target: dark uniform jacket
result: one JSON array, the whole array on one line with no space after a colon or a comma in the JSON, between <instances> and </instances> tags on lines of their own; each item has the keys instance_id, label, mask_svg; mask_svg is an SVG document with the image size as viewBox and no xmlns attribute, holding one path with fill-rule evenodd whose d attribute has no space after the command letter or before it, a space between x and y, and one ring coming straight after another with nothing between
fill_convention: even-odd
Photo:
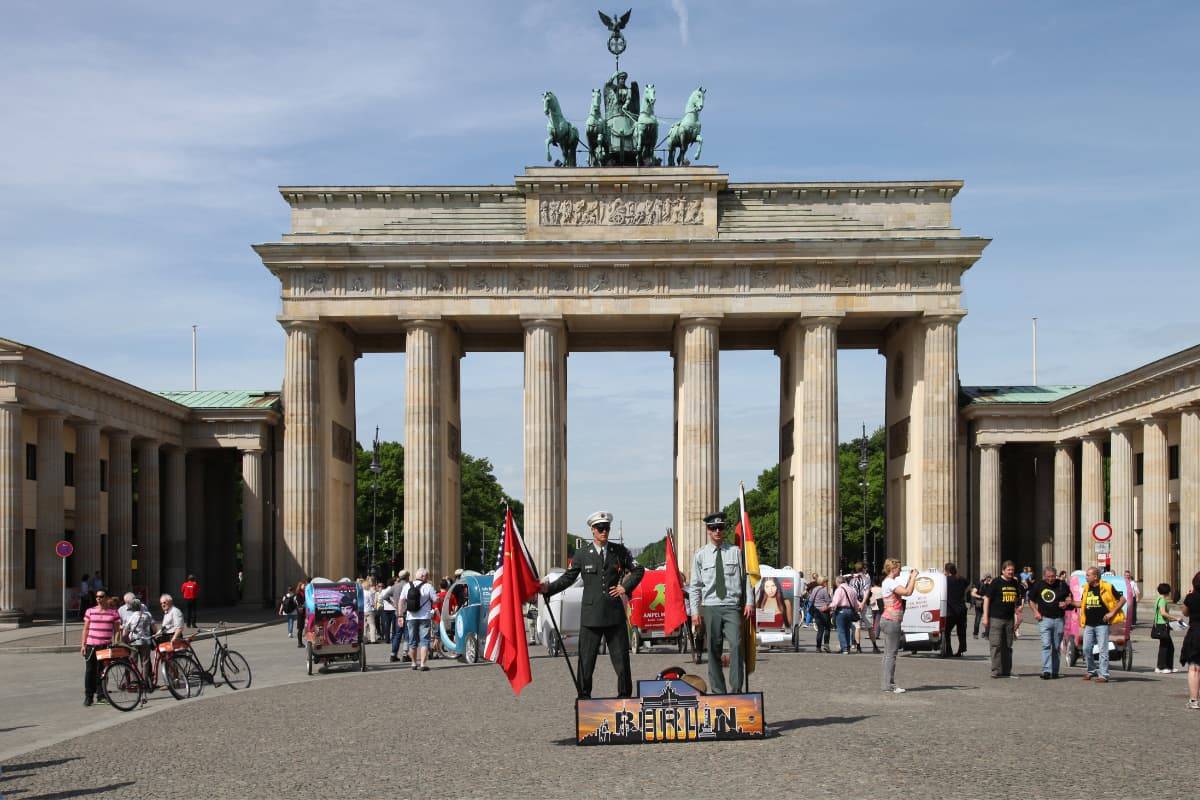
<instances>
[{"instance_id":1,"label":"dark uniform jacket","mask_svg":"<svg viewBox=\"0 0 1200 800\"><path fill-rule=\"evenodd\" d=\"M624 588L627 596L631 596L644 574L644 568L635 562L627 549L622 544L610 542L606 546L604 560L595 551L593 543L586 543L575 552L571 566L564 574L549 584L548 594L555 594L572 586L581 574L583 578L583 591L580 624L589 627L604 627L627 623L622 598L610 596L608 592L620 582Z\"/></svg>"}]
</instances>

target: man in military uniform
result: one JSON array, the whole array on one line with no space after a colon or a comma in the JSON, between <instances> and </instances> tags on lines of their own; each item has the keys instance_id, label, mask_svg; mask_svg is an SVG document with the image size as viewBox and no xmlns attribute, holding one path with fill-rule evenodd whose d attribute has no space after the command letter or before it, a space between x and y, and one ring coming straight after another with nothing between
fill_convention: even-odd
<instances>
[{"instance_id":1,"label":"man in military uniform","mask_svg":"<svg viewBox=\"0 0 1200 800\"><path fill-rule=\"evenodd\" d=\"M629 659L629 645L626 613L622 600L629 597L643 577L644 568L635 562L623 544L608 542L613 515L607 512L596 512L586 520L593 534L593 541L578 548L567 571L552 583L543 578L540 591L548 597L569 588L582 574L584 587L580 616L578 673L580 697L591 698L592 678L601 641L606 641L610 657L617 676L618 697L632 697L633 689Z\"/></svg>"},{"instance_id":2,"label":"man in military uniform","mask_svg":"<svg viewBox=\"0 0 1200 800\"><path fill-rule=\"evenodd\" d=\"M754 612L753 587L744 568L740 548L724 542L725 518L719 511L704 518L709 541L695 553L689 591L693 627L698 628L702 622L707 635L708 680L710 693L724 694L728 691L721 663L724 642L728 640L731 646L729 678L733 691L741 691L744 683L744 662L740 644L740 634L743 617L748 620Z\"/></svg>"}]
</instances>

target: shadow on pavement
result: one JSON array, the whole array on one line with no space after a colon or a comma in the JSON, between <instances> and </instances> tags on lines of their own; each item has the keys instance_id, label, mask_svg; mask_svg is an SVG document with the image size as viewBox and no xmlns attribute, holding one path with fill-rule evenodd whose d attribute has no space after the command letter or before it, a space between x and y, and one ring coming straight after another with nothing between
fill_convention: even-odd
<instances>
[{"instance_id":1,"label":"shadow on pavement","mask_svg":"<svg viewBox=\"0 0 1200 800\"><path fill-rule=\"evenodd\" d=\"M135 785L132 780L103 786L88 788L81 788L28 796L21 798L21 800L63 800L82 796L109 792Z\"/></svg>"},{"instance_id":2,"label":"shadow on pavement","mask_svg":"<svg viewBox=\"0 0 1200 800\"><path fill-rule=\"evenodd\" d=\"M918 686L907 689L907 693L952 690L976 690L980 688L979 686L961 685L926 685L924 686Z\"/></svg>"},{"instance_id":3,"label":"shadow on pavement","mask_svg":"<svg viewBox=\"0 0 1200 800\"><path fill-rule=\"evenodd\" d=\"M49 767L58 766L75 760L79 760L80 757L68 757L66 758L56 759L44 761L39 761L0 765L0 771L6 773L30 771Z\"/></svg>"},{"instance_id":4,"label":"shadow on pavement","mask_svg":"<svg viewBox=\"0 0 1200 800\"><path fill-rule=\"evenodd\" d=\"M875 715L859 715L855 716L833 716L814 718L800 718L774 722L768 721L767 727L769 732L766 738L773 738L791 730L823 727L832 725L853 724L872 717Z\"/></svg>"},{"instance_id":5,"label":"shadow on pavement","mask_svg":"<svg viewBox=\"0 0 1200 800\"><path fill-rule=\"evenodd\" d=\"M29 728L37 727L37 724L23 724L4 728L0 728L0 733L6 733L22 729Z\"/></svg>"}]
</instances>

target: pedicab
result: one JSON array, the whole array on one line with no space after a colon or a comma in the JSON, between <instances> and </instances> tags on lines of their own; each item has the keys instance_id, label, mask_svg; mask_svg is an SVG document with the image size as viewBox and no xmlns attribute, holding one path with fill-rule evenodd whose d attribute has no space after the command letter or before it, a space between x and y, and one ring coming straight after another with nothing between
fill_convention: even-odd
<instances>
[{"instance_id":1,"label":"pedicab","mask_svg":"<svg viewBox=\"0 0 1200 800\"><path fill-rule=\"evenodd\" d=\"M307 671L311 676L314 664L319 664L319 671L326 672L329 664L342 662L356 663L360 671L366 671L365 650L362 637L363 633L364 594L361 585L349 578L334 581L322 578L315 578L307 584L305 592L306 621L303 635L306 643Z\"/></svg>"},{"instance_id":2,"label":"pedicab","mask_svg":"<svg viewBox=\"0 0 1200 800\"><path fill-rule=\"evenodd\" d=\"M446 653L462 659L466 664L474 664L481 660L486 641L488 608L490 604L493 576L467 571L454 583L446 593L440 610L439 635ZM456 601L460 604L455 608L451 608Z\"/></svg>"},{"instance_id":3,"label":"pedicab","mask_svg":"<svg viewBox=\"0 0 1200 800\"><path fill-rule=\"evenodd\" d=\"M778 568L762 565L760 569L760 579L755 592L755 620L758 644L768 648L787 646L798 652L800 644L801 621L797 617L797 610L802 608L801 595L803 591L803 584L797 571L788 567Z\"/></svg>"},{"instance_id":4,"label":"pedicab","mask_svg":"<svg viewBox=\"0 0 1200 800\"><path fill-rule=\"evenodd\" d=\"M1064 640L1066 644L1066 653L1069 666L1075 667L1083 656L1083 626L1080 621L1078 606L1082 600L1083 589L1087 581L1085 571L1077 570L1070 575L1069 583L1075 608L1067 610L1064 620ZM1131 671L1133 664L1133 653L1130 617L1129 613L1122 613L1123 620L1109 626L1108 650L1110 663L1120 663L1122 670ZM1124 577L1110 572L1101 575L1101 580L1108 583L1126 598L1128 589ZM1098 645L1093 645L1093 652L1098 654Z\"/></svg>"},{"instance_id":5,"label":"pedicab","mask_svg":"<svg viewBox=\"0 0 1200 800\"><path fill-rule=\"evenodd\" d=\"M634 653L641 653L643 646L650 647L660 644L673 645L679 654L689 650L689 638L690 619L668 634L664 629L667 599L666 592L667 570L665 566L658 569L647 569L629 601L629 619L631 627L631 647Z\"/></svg>"}]
</instances>

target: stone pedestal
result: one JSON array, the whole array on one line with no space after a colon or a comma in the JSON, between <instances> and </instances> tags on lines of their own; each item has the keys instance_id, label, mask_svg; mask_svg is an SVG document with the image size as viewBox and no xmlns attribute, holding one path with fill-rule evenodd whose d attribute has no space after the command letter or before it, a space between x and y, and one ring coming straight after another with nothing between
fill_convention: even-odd
<instances>
[{"instance_id":1,"label":"stone pedestal","mask_svg":"<svg viewBox=\"0 0 1200 800\"><path fill-rule=\"evenodd\" d=\"M1147 597L1155 596L1154 589L1158 584L1171 582L1172 552L1169 515L1167 423L1165 419L1151 417L1140 420L1143 425L1142 541L1143 545L1142 568L1139 574L1132 559L1122 567L1132 569L1141 580Z\"/></svg>"},{"instance_id":2,"label":"stone pedestal","mask_svg":"<svg viewBox=\"0 0 1200 800\"><path fill-rule=\"evenodd\" d=\"M800 512L804 528L798 563L807 571L814 570L825 576L836 576L841 552L840 510L838 496L837 327L842 318L835 316L801 318L799 324L804 336L803 351L802 406L800 437Z\"/></svg>"},{"instance_id":3,"label":"stone pedestal","mask_svg":"<svg viewBox=\"0 0 1200 800\"><path fill-rule=\"evenodd\" d=\"M1110 523L1113 529L1113 536L1111 540L1111 561L1113 569L1118 572L1135 567L1133 558L1134 522L1133 490L1134 472L1134 458L1132 442L1132 429L1125 426L1110 427ZM1085 555L1084 560L1095 564L1096 558ZM1094 552L1093 547L1088 547L1088 554Z\"/></svg>"},{"instance_id":4,"label":"stone pedestal","mask_svg":"<svg viewBox=\"0 0 1200 800\"><path fill-rule=\"evenodd\" d=\"M1072 570L1075 565L1074 552L1076 540L1075 521L1076 509L1075 466L1073 458L1074 443L1066 442L1056 442L1054 458L1054 503L1053 518L1054 532L1053 565L1059 570Z\"/></svg>"},{"instance_id":5,"label":"stone pedestal","mask_svg":"<svg viewBox=\"0 0 1200 800\"><path fill-rule=\"evenodd\" d=\"M979 507L979 575L998 575L1001 563L1001 489L1000 444L981 444L980 448Z\"/></svg>"},{"instance_id":6,"label":"stone pedestal","mask_svg":"<svg viewBox=\"0 0 1200 800\"><path fill-rule=\"evenodd\" d=\"M241 470L243 483L242 506L242 531L243 577L241 603L257 607L264 603L263 572L263 508L262 485L262 450L244 450L241 454Z\"/></svg>"},{"instance_id":7,"label":"stone pedestal","mask_svg":"<svg viewBox=\"0 0 1200 800\"><path fill-rule=\"evenodd\" d=\"M57 413L47 413L38 417L37 468L37 530L35 538L36 556L36 595L35 606L38 611L59 611L62 601L61 574L62 566L54 551L55 543L64 537L64 486L65 476L63 435L64 415Z\"/></svg>"},{"instance_id":8,"label":"stone pedestal","mask_svg":"<svg viewBox=\"0 0 1200 800\"><path fill-rule=\"evenodd\" d=\"M957 327L962 313L948 315L928 314L923 318L925 328L923 370L924 397L922 431L922 538L921 549L923 564L913 566L940 570L946 561L958 561L957 458L958 403L957 347Z\"/></svg>"},{"instance_id":9,"label":"stone pedestal","mask_svg":"<svg viewBox=\"0 0 1200 800\"><path fill-rule=\"evenodd\" d=\"M719 319L708 317L682 317L676 327L674 348L676 441L675 477L676 487L675 526L680 558L685 565L690 563L692 555L705 541L704 516L720 509L719 494Z\"/></svg>"},{"instance_id":10,"label":"stone pedestal","mask_svg":"<svg viewBox=\"0 0 1200 800\"><path fill-rule=\"evenodd\" d=\"M17 403L0 402L0 628L15 626L24 613L20 600L24 590L24 538L23 515L24 451L22 432L22 409Z\"/></svg>"},{"instance_id":11,"label":"stone pedestal","mask_svg":"<svg viewBox=\"0 0 1200 800\"><path fill-rule=\"evenodd\" d=\"M159 442L153 439L137 439L137 463L138 467L137 486L138 497L137 504L137 582L146 587L147 594L145 600L150 601L158 597L162 590L161 557L161 510L160 489Z\"/></svg>"},{"instance_id":12,"label":"stone pedestal","mask_svg":"<svg viewBox=\"0 0 1200 800\"><path fill-rule=\"evenodd\" d=\"M535 564L543 573L554 567L565 567L568 556L566 549L567 518L566 405L566 330L562 321L553 319L524 320L524 432L525 540Z\"/></svg>"},{"instance_id":13,"label":"stone pedestal","mask_svg":"<svg viewBox=\"0 0 1200 800\"><path fill-rule=\"evenodd\" d=\"M107 544L107 560L108 574L103 576L106 587L113 594L120 595L132 587L131 561L133 556L132 547L133 513L131 434L123 431L109 432L108 512L109 528Z\"/></svg>"},{"instance_id":14,"label":"stone pedestal","mask_svg":"<svg viewBox=\"0 0 1200 800\"><path fill-rule=\"evenodd\" d=\"M408 324L406 334L405 423L404 565L411 570L427 567L434 575L440 574L440 541L443 534L441 497L443 482L443 451L445 446L441 404L442 390L439 363L445 327L441 321L420 320Z\"/></svg>"},{"instance_id":15,"label":"stone pedestal","mask_svg":"<svg viewBox=\"0 0 1200 800\"><path fill-rule=\"evenodd\" d=\"M284 559L279 568L283 584L294 584L299 580L316 576L322 563L322 544L325 531L323 509L324 468L319 365L318 358L320 323L308 321L284 322L286 336L284 388L284 466L283 511Z\"/></svg>"},{"instance_id":16,"label":"stone pedestal","mask_svg":"<svg viewBox=\"0 0 1200 800\"><path fill-rule=\"evenodd\" d=\"M187 553L186 450L181 447L173 447L166 449L165 498L163 518L163 553L162 574L166 591L177 594L187 575Z\"/></svg>"},{"instance_id":17,"label":"stone pedestal","mask_svg":"<svg viewBox=\"0 0 1200 800\"><path fill-rule=\"evenodd\" d=\"M101 551L100 454L101 435L100 424L93 422L85 422L76 425L76 450L74 462L75 490L75 575L81 578L83 574L90 574L102 568L103 562Z\"/></svg>"},{"instance_id":18,"label":"stone pedestal","mask_svg":"<svg viewBox=\"0 0 1200 800\"><path fill-rule=\"evenodd\" d=\"M1187 572L1189 568L1194 569L1200 564L1200 406L1184 408L1181 414L1179 505L1181 584L1191 579ZM1184 587L1175 587L1182 591Z\"/></svg>"},{"instance_id":19,"label":"stone pedestal","mask_svg":"<svg viewBox=\"0 0 1200 800\"><path fill-rule=\"evenodd\" d=\"M1085 568L1095 564L1094 550L1091 529L1096 522L1107 521L1104 514L1105 508L1103 464L1103 435L1093 434L1082 438L1081 520L1080 529L1080 567Z\"/></svg>"}]
</instances>

